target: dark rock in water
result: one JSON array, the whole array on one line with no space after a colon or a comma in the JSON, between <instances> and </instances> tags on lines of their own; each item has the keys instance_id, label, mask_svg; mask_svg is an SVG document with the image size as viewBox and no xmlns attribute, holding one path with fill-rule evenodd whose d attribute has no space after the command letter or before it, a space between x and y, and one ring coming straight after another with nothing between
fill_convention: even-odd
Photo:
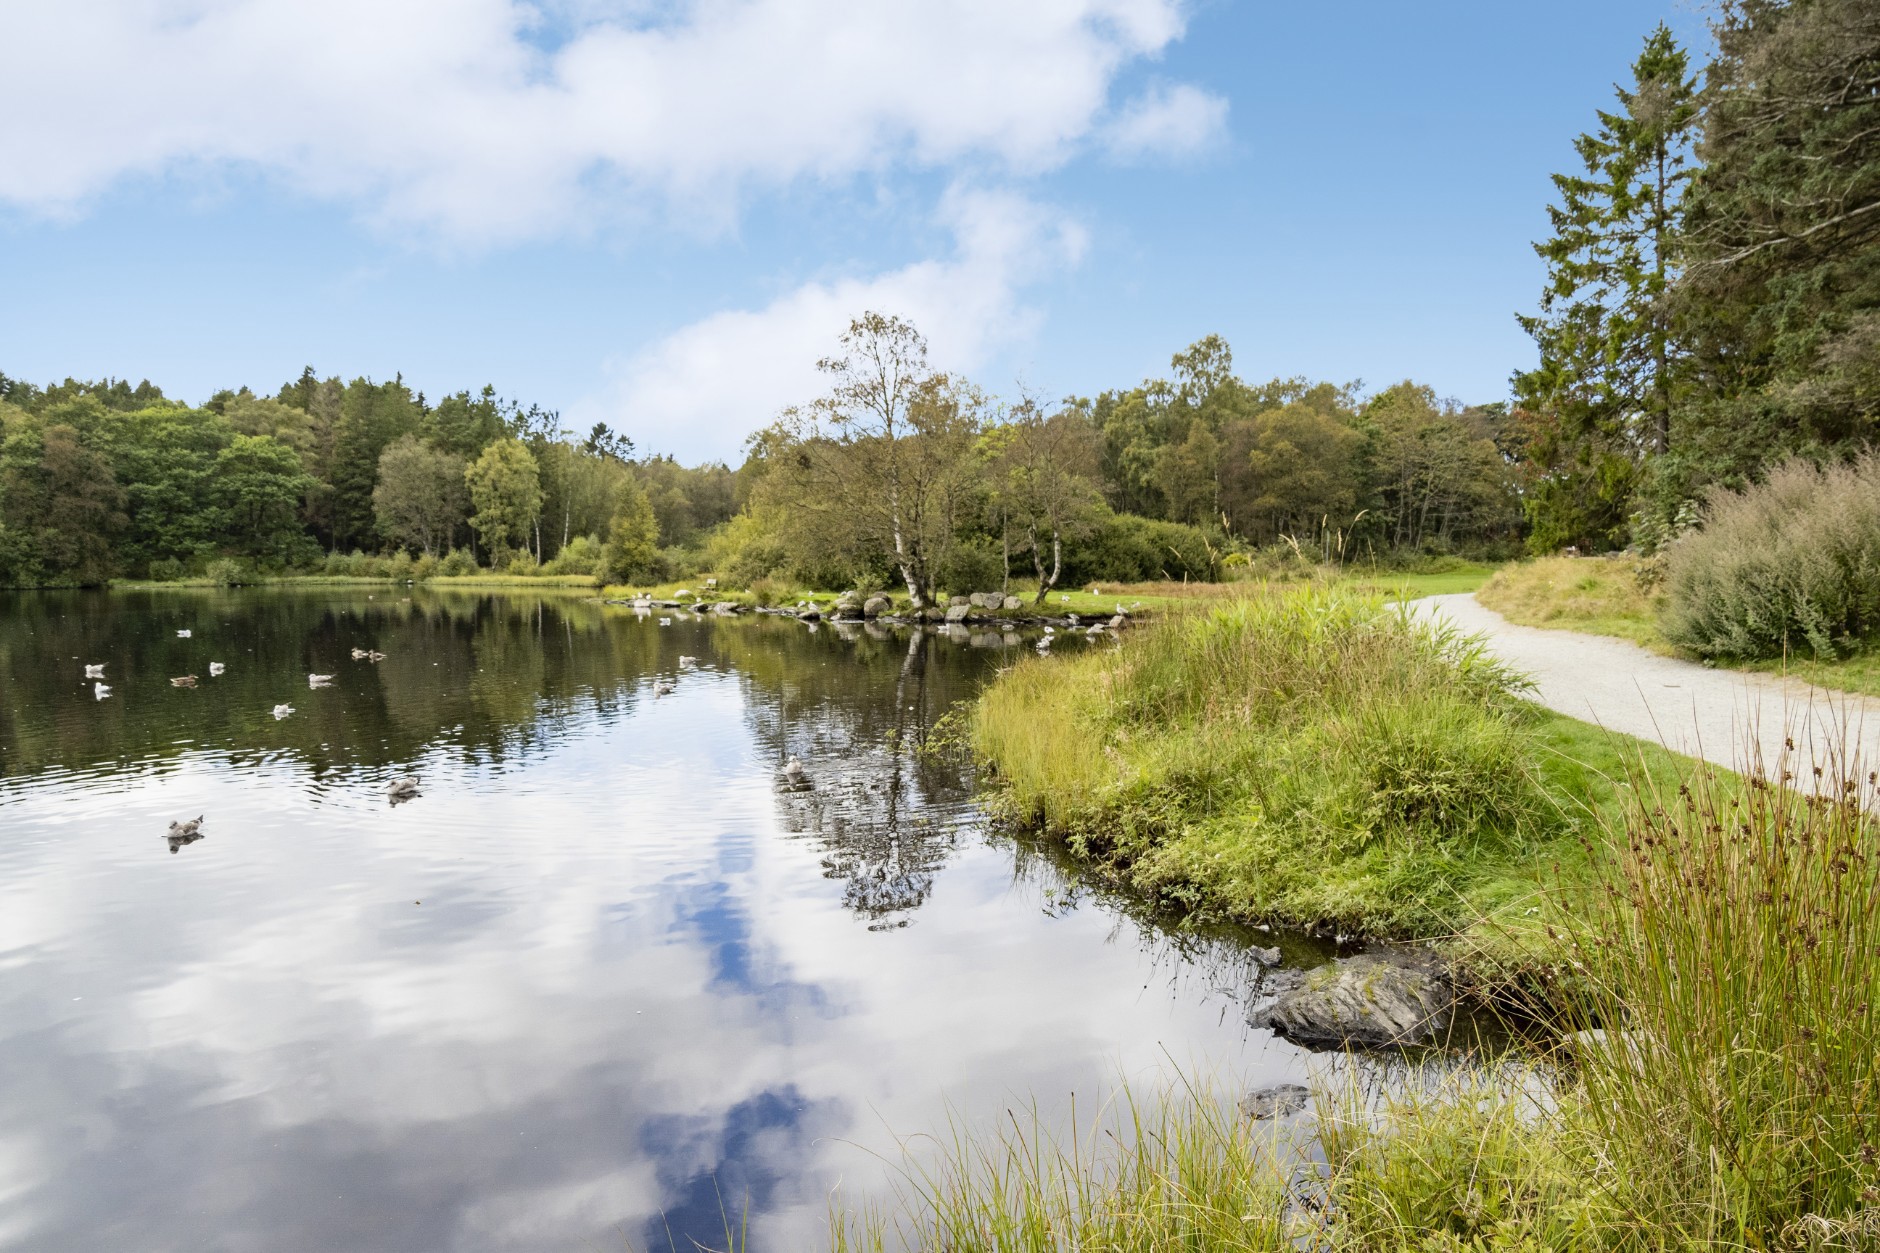
<instances>
[{"instance_id":1,"label":"dark rock in water","mask_svg":"<svg viewBox=\"0 0 1880 1253\"><path fill-rule=\"evenodd\" d=\"M1239 1109L1243 1116L1256 1121L1283 1117L1307 1108L1311 1102L1311 1093L1308 1088L1295 1084L1282 1084L1256 1090L1243 1097L1239 1103Z\"/></svg>"},{"instance_id":2,"label":"dark rock in water","mask_svg":"<svg viewBox=\"0 0 1880 1253\"><path fill-rule=\"evenodd\" d=\"M1254 946L1250 948L1250 955L1261 965L1270 967L1279 965L1282 959L1281 949L1276 946L1272 947L1264 947Z\"/></svg>"},{"instance_id":3,"label":"dark rock in water","mask_svg":"<svg viewBox=\"0 0 1880 1253\"><path fill-rule=\"evenodd\" d=\"M1446 970L1434 954L1423 952L1354 955L1308 973L1297 986L1281 994L1276 1002L1252 1016L1251 1023L1306 1045L1384 1047L1423 1044L1449 1029L1455 995Z\"/></svg>"}]
</instances>

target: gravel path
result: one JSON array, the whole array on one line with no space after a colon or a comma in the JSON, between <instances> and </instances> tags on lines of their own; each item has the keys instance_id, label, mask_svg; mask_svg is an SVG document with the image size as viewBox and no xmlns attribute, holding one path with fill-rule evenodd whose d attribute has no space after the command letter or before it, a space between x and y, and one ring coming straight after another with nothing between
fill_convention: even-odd
<instances>
[{"instance_id":1,"label":"gravel path","mask_svg":"<svg viewBox=\"0 0 1880 1253\"><path fill-rule=\"evenodd\" d=\"M1493 654L1535 680L1535 699L1558 712L1738 770L1743 767L1746 748L1768 769L1773 769L1790 735L1803 763L1828 761L1827 746L1845 741L1858 751L1862 774L1880 767L1880 700L1828 691L1791 679L1719 669L1655 654L1624 640L1575 632L1515 626L1465 593L1428 597L1413 603L1414 612L1443 616L1465 631L1486 636ZM1798 776L1808 773L1789 764Z\"/></svg>"}]
</instances>

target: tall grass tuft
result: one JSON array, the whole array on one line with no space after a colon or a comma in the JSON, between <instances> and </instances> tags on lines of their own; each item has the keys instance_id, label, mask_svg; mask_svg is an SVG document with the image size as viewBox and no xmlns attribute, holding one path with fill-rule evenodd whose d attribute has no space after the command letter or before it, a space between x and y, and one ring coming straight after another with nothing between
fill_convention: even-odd
<instances>
[{"instance_id":1,"label":"tall grass tuft","mask_svg":"<svg viewBox=\"0 0 1880 1253\"><path fill-rule=\"evenodd\" d=\"M988 687L974 711L972 746L998 775L1001 803L1013 818L1059 836L1118 875L1178 905L1207 907L1245 918L1317 925L1327 921L1374 934L1441 931L1466 919L1459 881L1481 858L1512 857L1559 819L1541 785L1519 679L1487 656L1476 641L1350 589L1294 586L1175 613L1157 625L1132 631L1118 647L1021 662Z\"/></svg>"},{"instance_id":2,"label":"tall grass tuft","mask_svg":"<svg viewBox=\"0 0 1880 1253\"><path fill-rule=\"evenodd\" d=\"M1880 784L1851 761L1780 765L1777 778L1696 773L1672 795L1640 782L1640 798L1605 865L1605 881L1588 928L1567 941L1592 979L1580 1012L1604 1031L1582 1039L1583 1110L1616 1168L1630 1226L1699 1245L1738 1248L1880 1248L1880 870ZM1791 769L1815 790L1806 794L1787 784Z\"/></svg>"},{"instance_id":3,"label":"tall grass tuft","mask_svg":"<svg viewBox=\"0 0 1880 1253\"><path fill-rule=\"evenodd\" d=\"M1272 1126L1240 1119L1230 1103L1183 1088L1154 1104L1140 1103L1125 1090L1114 1109L1100 1114L1094 1124L1059 1134L1036 1112L1012 1113L994 1132L973 1133L955 1126L950 1142L910 1146L898 1173L902 1185L888 1207L831 1212L831 1244L836 1253L878 1253L890 1249L948 1250L952 1253L1058 1253L1063 1250L1104 1250L1116 1253L1161 1253L1166 1250L1288 1250L1291 1151Z\"/></svg>"},{"instance_id":4,"label":"tall grass tuft","mask_svg":"<svg viewBox=\"0 0 1880 1253\"><path fill-rule=\"evenodd\" d=\"M1667 605L1662 630L1669 642L1706 657L1735 658L1771 657L1805 649L1824 661L1845 654L1880 630L1880 454L1870 453L1851 463L1825 468L1794 460L1771 471L1766 481L1740 492L1715 491L1708 500L1703 528L1675 543L1667 558Z\"/></svg>"}]
</instances>

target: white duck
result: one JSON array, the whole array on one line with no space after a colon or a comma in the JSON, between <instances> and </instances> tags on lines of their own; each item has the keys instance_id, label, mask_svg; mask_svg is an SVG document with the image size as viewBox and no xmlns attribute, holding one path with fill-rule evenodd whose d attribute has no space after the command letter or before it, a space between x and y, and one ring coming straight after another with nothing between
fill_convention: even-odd
<instances>
[{"instance_id":1,"label":"white duck","mask_svg":"<svg viewBox=\"0 0 1880 1253\"><path fill-rule=\"evenodd\" d=\"M105 666L102 662L98 664L87 664L84 668L84 677L88 679L103 679Z\"/></svg>"},{"instance_id":2,"label":"white duck","mask_svg":"<svg viewBox=\"0 0 1880 1253\"><path fill-rule=\"evenodd\" d=\"M111 687L101 682L95 682L93 686L94 699L99 700L103 700L111 695Z\"/></svg>"},{"instance_id":3,"label":"white duck","mask_svg":"<svg viewBox=\"0 0 1880 1253\"><path fill-rule=\"evenodd\" d=\"M387 794L390 804L395 805L414 798L420 795L420 785L414 776L404 776L392 780L387 788Z\"/></svg>"},{"instance_id":4,"label":"white duck","mask_svg":"<svg viewBox=\"0 0 1880 1253\"><path fill-rule=\"evenodd\" d=\"M697 666L697 659L691 656L681 655L678 659L678 665L681 670L694 670Z\"/></svg>"},{"instance_id":5,"label":"white duck","mask_svg":"<svg viewBox=\"0 0 1880 1253\"><path fill-rule=\"evenodd\" d=\"M226 668L225 663L215 662L211 662L209 666L209 672L212 677L220 676L225 672Z\"/></svg>"},{"instance_id":6,"label":"white duck","mask_svg":"<svg viewBox=\"0 0 1880 1253\"><path fill-rule=\"evenodd\" d=\"M291 704L282 703L274 706L271 712L273 717L277 720L283 719L293 714L295 710Z\"/></svg>"},{"instance_id":7,"label":"white duck","mask_svg":"<svg viewBox=\"0 0 1880 1253\"><path fill-rule=\"evenodd\" d=\"M669 695L676 691L676 684L670 680L658 680L654 686L655 698Z\"/></svg>"},{"instance_id":8,"label":"white duck","mask_svg":"<svg viewBox=\"0 0 1880 1253\"><path fill-rule=\"evenodd\" d=\"M309 673L308 678L309 688L316 688L330 686L335 676L330 674L319 674Z\"/></svg>"},{"instance_id":9,"label":"white duck","mask_svg":"<svg viewBox=\"0 0 1880 1253\"><path fill-rule=\"evenodd\" d=\"M192 638L192 631L189 629L179 629L175 632L178 638Z\"/></svg>"}]
</instances>

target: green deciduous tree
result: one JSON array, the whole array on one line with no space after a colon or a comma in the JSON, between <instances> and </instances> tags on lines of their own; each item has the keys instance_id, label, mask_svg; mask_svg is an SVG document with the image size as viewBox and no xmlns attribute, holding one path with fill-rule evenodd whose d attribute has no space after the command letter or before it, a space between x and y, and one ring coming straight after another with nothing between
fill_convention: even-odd
<instances>
[{"instance_id":1,"label":"green deciduous tree","mask_svg":"<svg viewBox=\"0 0 1880 1253\"><path fill-rule=\"evenodd\" d=\"M465 469L465 478L474 511L470 521L494 559L499 559L515 547L523 545L539 517L543 500L537 463L523 442L512 438L493 442Z\"/></svg>"},{"instance_id":2,"label":"green deciduous tree","mask_svg":"<svg viewBox=\"0 0 1880 1253\"><path fill-rule=\"evenodd\" d=\"M1004 529L1015 526L1025 543L1038 581L1037 601L1042 604L1048 592L1057 585L1065 567L1065 544L1090 533L1103 501L1096 483L1099 457L1099 435L1079 411L1064 411L1047 416L1029 399L1016 405L1007 422L991 428L982 437L982 449L988 460L992 498Z\"/></svg>"},{"instance_id":3,"label":"green deciduous tree","mask_svg":"<svg viewBox=\"0 0 1880 1253\"><path fill-rule=\"evenodd\" d=\"M373 502L378 531L395 544L418 549L429 555L451 548L458 528L466 522L470 506L464 457L433 447L413 435L405 435L387 447L381 455Z\"/></svg>"},{"instance_id":4,"label":"green deciduous tree","mask_svg":"<svg viewBox=\"0 0 1880 1253\"><path fill-rule=\"evenodd\" d=\"M112 544L127 522L123 510L125 497L106 458L82 443L78 429L22 416L5 424L0 446L0 585L29 586L53 583L99 584L114 572Z\"/></svg>"},{"instance_id":5,"label":"green deciduous tree","mask_svg":"<svg viewBox=\"0 0 1880 1253\"><path fill-rule=\"evenodd\" d=\"M291 562L311 546L300 521L301 504L312 481L302 468L297 452L268 435L236 435L217 455L213 469L215 499L220 515L221 544L235 554L283 564Z\"/></svg>"},{"instance_id":6,"label":"green deciduous tree","mask_svg":"<svg viewBox=\"0 0 1880 1253\"><path fill-rule=\"evenodd\" d=\"M630 478L623 478L617 483L614 513L607 528L607 540L602 564L604 581L615 583L646 582L656 574L659 562L659 525L650 500L638 484Z\"/></svg>"}]
</instances>

